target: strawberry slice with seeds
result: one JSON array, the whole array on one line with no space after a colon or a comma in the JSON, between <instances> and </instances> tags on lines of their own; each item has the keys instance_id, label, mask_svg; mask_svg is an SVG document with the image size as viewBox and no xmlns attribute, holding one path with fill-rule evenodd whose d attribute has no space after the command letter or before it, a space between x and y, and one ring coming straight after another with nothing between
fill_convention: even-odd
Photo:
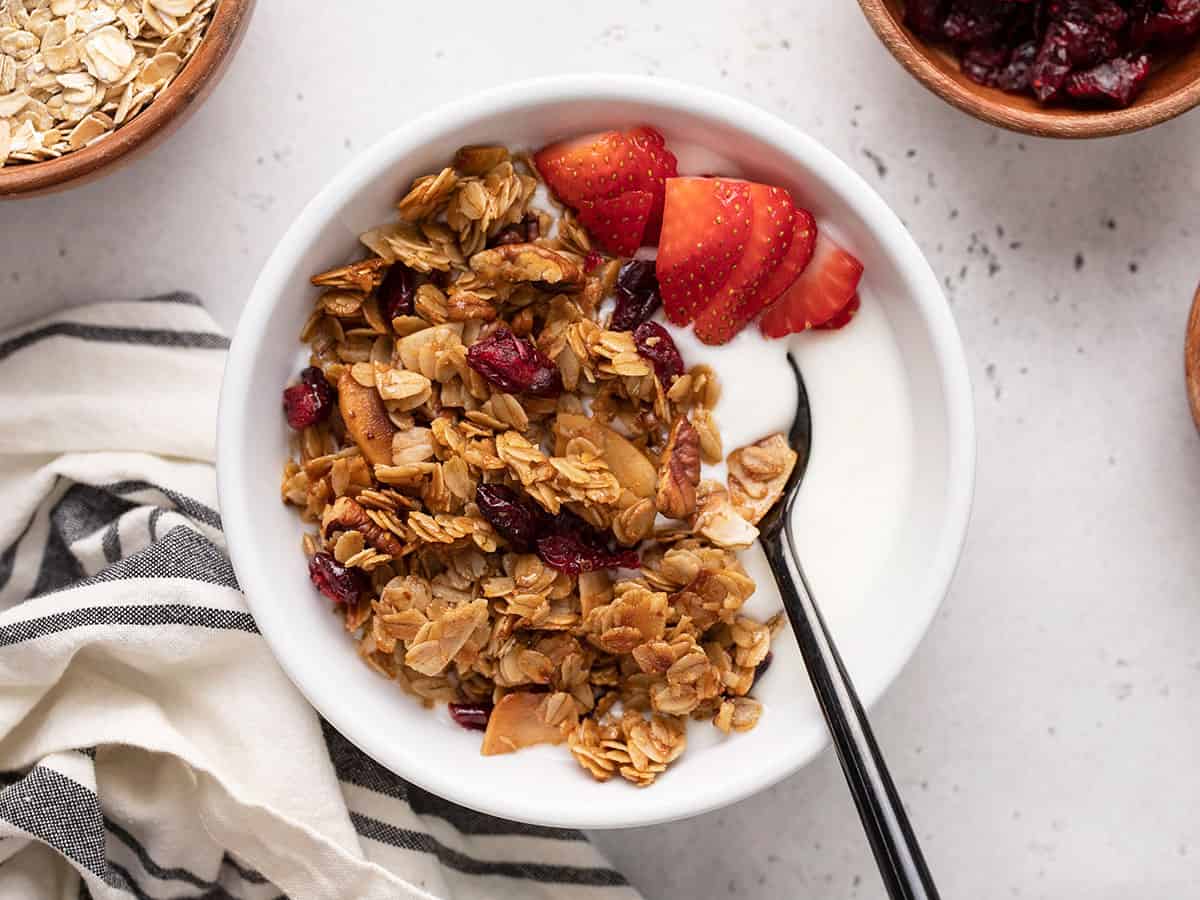
<instances>
[{"instance_id":1,"label":"strawberry slice with seeds","mask_svg":"<svg viewBox=\"0 0 1200 900\"><path fill-rule=\"evenodd\" d=\"M654 195L647 191L628 191L614 198L582 202L578 212L579 221L585 226L592 237L606 250L614 255L631 256L641 247L655 201Z\"/></svg>"},{"instance_id":2,"label":"strawberry slice with seeds","mask_svg":"<svg viewBox=\"0 0 1200 900\"><path fill-rule=\"evenodd\" d=\"M769 308L760 321L760 329L765 336L773 338L799 332L828 322L849 304L856 291L863 272L863 266L859 261L823 233L818 233L815 249L811 263L784 294Z\"/></svg>"},{"instance_id":3,"label":"strawberry slice with seeds","mask_svg":"<svg viewBox=\"0 0 1200 900\"><path fill-rule=\"evenodd\" d=\"M653 182L656 201L647 228L645 239L646 243L656 243L661 231L666 179L676 177L678 173L678 164L675 155L667 149L665 139L661 133L648 126L640 126L627 133L628 138L641 153L648 177Z\"/></svg>"},{"instance_id":4,"label":"strawberry slice with seeds","mask_svg":"<svg viewBox=\"0 0 1200 900\"><path fill-rule=\"evenodd\" d=\"M811 261L816 243L818 230L814 217L808 210L797 207L792 241L783 259L779 265L763 283L759 289L763 301L762 306L766 308L773 304L796 280L804 271Z\"/></svg>"},{"instance_id":5,"label":"strawberry slice with seeds","mask_svg":"<svg viewBox=\"0 0 1200 900\"><path fill-rule=\"evenodd\" d=\"M787 191L781 188L752 183L749 187L751 200L751 227L743 256L726 283L696 318L694 329L696 336L705 344L716 345L726 343L765 306L764 284L770 279L788 254L795 235L796 210Z\"/></svg>"},{"instance_id":6,"label":"strawberry slice with seeds","mask_svg":"<svg viewBox=\"0 0 1200 900\"><path fill-rule=\"evenodd\" d=\"M686 325L725 285L745 253L750 231L752 213L749 182L730 179L684 177L667 179L662 230L656 262L656 271L667 318L676 325Z\"/></svg>"},{"instance_id":7,"label":"strawberry slice with seeds","mask_svg":"<svg viewBox=\"0 0 1200 900\"><path fill-rule=\"evenodd\" d=\"M664 137L653 128L642 126L626 132L610 131L561 142L545 147L534 156L535 165L554 194L567 205L581 210L586 203L615 199L629 192L646 191L653 197L648 221L653 227L647 238L656 238L661 218L666 179L677 175L677 160L666 147Z\"/></svg>"},{"instance_id":8,"label":"strawberry slice with seeds","mask_svg":"<svg viewBox=\"0 0 1200 900\"><path fill-rule=\"evenodd\" d=\"M814 327L818 330L839 330L849 324L856 315L861 307L861 302L859 297L856 293L843 309L836 313L831 319Z\"/></svg>"}]
</instances>

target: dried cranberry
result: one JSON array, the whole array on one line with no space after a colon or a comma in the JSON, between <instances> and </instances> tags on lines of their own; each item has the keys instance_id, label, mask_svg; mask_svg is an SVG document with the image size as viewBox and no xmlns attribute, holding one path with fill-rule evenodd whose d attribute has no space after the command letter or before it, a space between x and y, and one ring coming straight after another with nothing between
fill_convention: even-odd
<instances>
[{"instance_id":1,"label":"dried cranberry","mask_svg":"<svg viewBox=\"0 0 1200 900\"><path fill-rule=\"evenodd\" d=\"M584 269L586 273L590 274L600 266L604 259L603 255L595 250L591 250L584 259Z\"/></svg>"},{"instance_id":2,"label":"dried cranberry","mask_svg":"<svg viewBox=\"0 0 1200 900\"><path fill-rule=\"evenodd\" d=\"M544 530L544 521L548 516L527 499L520 496L514 489L502 484L490 484L480 483L476 493L476 502L481 514L492 526L517 551L527 551L532 549L538 537Z\"/></svg>"},{"instance_id":3,"label":"dried cranberry","mask_svg":"<svg viewBox=\"0 0 1200 900\"><path fill-rule=\"evenodd\" d=\"M522 228L516 224L503 229L489 242L489 246L494 247L527 242Z\"/></svg>"},{"instance_id":4,"label":"dried cranberry","mask_svg":"<svg viewBox=\"0 0 1200 900\"><path fill-rule=\"evenodd\" d=\"M493 247L519 243L528 243L537 240L540 235L540 226L537 217L532 215L526 215L520 222L507 226L495 235L489 242L489 246Z\"/></svg>"},{"instance_id":5,"label":"dried cranberry","mask_svg":"<svg viewBox=\"0 0 1200 900\"><path fill-rule=\"evenodd\" d=\"M1119 31L1128 23L1128 12L1112 0L1057 0L1049 5L1051 14L1058 18L1095 24L1109 31Z\"/></svg>"},{"instance_id":6,"label":"dried cranberry","mask_svg":"<svg viewBox=\"0 0 1200 900\"><path fill-rule=\"evenodd\" d=\"M580 572L619 568L636 568L641 564L637 554L629 550L614 548L611 537L570 511L565 509L553 517L546 517L542 523L542 533L537 542L537 552L542 561L551 567L576 576Z\"/></svg>"},{"instance_id":7,"label":"dried cranberry","mask_svg":"<svg viewBox=\"0 0 1200 900\"><path fill-rule=\"evenodd\" d=\"M1072 74L1066 82L1066 91L1074 98L1111 103L1121 107L1127 106L1140 90L1150 70L1149 55L1143 54L1130 59L1119 58L1108 60L1090 69Z\"/></svg>"},{"instance_id":8,"label":"dried cranberry","mask_svg":"<svg viewBox=\"0 0 1200 900\"><path fill-rule=\"evenodd\" d=\"M570 534L544 536L537 541L537 553L541 560L548 566L571 575L577 575L583 572L619 568L638 569L640 562L637 553L629 550L614 550L592 546L577 535Z\"/></svg>"},{"instance_id":9,"label":"dried cranberry","mask_svg":"<svg viewBox=\"0 0 1200 900\"><path fill-rule=\"evenodd\" d=\"M469 730L485 731L493 708L491 703L450 703L448 706L450 715L455 722L462 727Z\"/></svg>"},{"instance_id":10,"label":"dried cranberry","mask_svg":"<svg viewBox=\"0 0 1200 900\"><path fill-rule=\"evenodd\" d=\"M669 388L674 379L683 374L684 368L682 358L671 336L662 325L652 321L643 323L634 330L634 338L638 353L653 363L656 374L663 386Z\"/></svg>"},{"instance_id":11,"label":"dried cranberry","mask_svg":"<svg viewBox=\"0 0 1200 900\"><path fill-rule=\"evenodd\" d=\"M510 393L526 393L542 397L555 397L562 392L561 376L553 361L537 350L530 340L518 337L509 328L501 326L490 335L472 344L467 353L467 363L491 383Z\"/></svg>"},{"instance_id":12,"label":"dried cranberry","mask_svg":"<svg viewBox=\"0 0 1200 900\"><path fill-rule=\"evenodd\" d=\"M400 315L412 315L414 311L414 300L417 286L415 272L401 262L395 262L388 270L378 290L378 298L381 310L388 322Z\"/></svg>"},{"instance_id":13,"label":"dried cranberry","mask_svg":"<svg viewBox=\"0 0 1200 900\"><path fill-rule=\"evenodd\" d=\"M623 265L619 271L616 284L617 302L610 327L616 331L631 331L648 320L661 305L662 301L654 262L645 260L630 260Z\"/></svg>"},{"instance_id":14,"label":"dried cranberry","mask_svg":"<svg viewBox=\"0 0 1200 900\"><path fill-rule=\"evenodd\" d=\"M945 0L910 0L906 3L905 12L905 21L909 28L926 37L937 37L942 35L941 27L944 17Z\"/></svg>"},{"instance_id":15,"label":"dried cranberry","mask_svg":"<svg viewBox=\"0 0 1200 900\"><path fill-rule=\"evenodd\" d=\"M288 423L293 429L300 430L323 421L329 417L334 403L334 390L329 384L320 368L309 367L300 372L301 383L286 388L283 392L283 405Z\"/></svg>"},{"instance_id":16,"label":"dried cranberry","mask_svg":"<svg viewBox=\"0 0 1200 900\"><path fill-rule=\"evenodd\" d=\"M1144 11L1134 22L1131 28L1130 42L1135 47L1140 48L1152 43L1167 45L1175 44L1193 38L1200 30L1200 0L1164 0L1165 9L1160 11Z\"/></svg>"},{"instance_id":17,"label":"dried cranberry","mask_svg":"<svg viewBox=\"0 0 1200 900\"><path fill-rule=\"evenodd\" d=\"M1030 40L1019 45L1014 49L1006 66L996 74L993 86L1009 91L1019 92L1028 90L1031 82L1031 70L1037 54L1037 45L1035 41Z\"/></svg>"},{"instance_id":18,"label":"dried cranberry","mask_svg":"<svg viewBox=\"0 0 1200 900\"><path fill-rule=\"evenodd\" d=\"M752 685L756 685L763 675L768 671L772 664L774 657L773 651L769 650L764 658L755 668Z\"/></svg>"},{"instance_id":19,"label":"dried cranberry","mask_svg":"<svg viewBox=\"0 0 1200 900\"><path fill-rule=\"evenodd\" d=\"M972 43L991 38L1003 32L1007 27L1012 9L1011 4L990 0L955 0L942 26L943 35L954 42Z\"/></svg>"},{"instance_id":20,"label":"dried cranberry","mask_svg":"<svg viewBox=\"0 0 1200 900\"><path fill-rule=\"evenodd\" d=\"M362 592L366 587L366 578L360 570L347 568L338 563L330 554L321 552L314 555L309 564L310 579L320 592L335 603L341 605L349 605L356 604Z\"/></svg>"},{"instance_id":21,"label":"dried cranberry","mask_svg":"<svg viewBox=\"0 0 1200 900\"><path fill-rule=\"evenodd\" d=\"M1200 32L1200 0L905 0L905 19L910 28L927 37L948 39L957 49L963 73L976 82L1010 91L1031 92L1044 104L1065 98L1124 107L1133 101L1143 87L1151 61L1142 51L1194 39Z\"/></svg>"}]
</instances>

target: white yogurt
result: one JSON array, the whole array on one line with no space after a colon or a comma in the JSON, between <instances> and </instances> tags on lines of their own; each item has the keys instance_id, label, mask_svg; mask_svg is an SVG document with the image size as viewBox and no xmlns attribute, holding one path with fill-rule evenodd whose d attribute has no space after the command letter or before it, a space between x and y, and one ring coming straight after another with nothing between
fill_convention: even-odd
<instances>
[{"instance_id":1,"label":"white yogurt","mask_svg":"<svg viewBox=\"0 0 1200 900\"><path fill-rule=\"evenodd\" d=\"M720 399L714 412L726 454L777 432L787 432L794 417L797 401L795 379L787 360L788 340L765 340L754 326L747 327L724 346L708 346L698 340L690 328L682 329L662 321L673 337L687 369L699 364L707 365L716 373L721 389ZM716 465L703 465L702 477L725 482L727 473L724 461Z\"/></svg>"}]
</instances>

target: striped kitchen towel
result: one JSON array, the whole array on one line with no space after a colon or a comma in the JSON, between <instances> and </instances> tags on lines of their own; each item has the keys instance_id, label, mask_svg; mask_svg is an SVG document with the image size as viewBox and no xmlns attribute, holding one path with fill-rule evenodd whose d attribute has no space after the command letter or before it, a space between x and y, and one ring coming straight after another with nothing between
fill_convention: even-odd
<instances>
[{"instance_id":1,"label":"striped kitchen towel","mask_svg":"<svg viewBox=\"0 0 1200 900\"><path fill-rule=\"evenodd\" d=\"M317 717L275 664L244 603L224 549L212 467L216 402L227 342L193 296L177 294L80 308L0 339L0 653L0 898L163 900L170 898L393 900L400 898L562 898L572 900L636 900L636 894L579 832L522 825L481 815L434 797L378 766Z\"/></svg>"}]
</instances>

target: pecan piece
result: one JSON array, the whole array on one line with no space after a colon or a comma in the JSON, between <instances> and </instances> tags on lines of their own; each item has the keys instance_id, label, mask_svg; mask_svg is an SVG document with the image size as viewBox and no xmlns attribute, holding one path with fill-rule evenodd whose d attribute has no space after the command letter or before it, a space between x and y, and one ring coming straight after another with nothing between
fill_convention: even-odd
<instances>
[{"instance_id":1,"label":"pecan piece","mask_svg":"<svg viewBox=\"0 0 1200 900\"><path fill-rule=\"evenodd\" d=\"M376 257L363 260L323 272L311 278L311 284L318 286L358 291L366 294L377 288L382 281L389 264L386 260Z\"/></svg>"},{"instance_id":2,"label":"pecan piece","mask_svg":"<svg viewBox=\"0 0 1200 900\"><path fill-rule=\"evenodd\" d=\"M585 277L581 267L568 256L533 243L513 243L478 252L470 258L470 268L487 281L505 283L532 283L563 291L579 290L583 285Z\"/></svg>"},{"instance_id":3,"label":"pecan piece","mask_svg":"<svg viewBox=\"0 0 1200 900\"><path fill-rule=\"evenodd\" d=\"M488 322L493 321L497 315L496 306L492 300L474 291L468 290L451 290L446 299L445 307L447 320L453 322L476 320Z\"/></svg>"},{"instance_id":4,"label":"pecan piece","mask_svg":"<svg viewBox=\"0 0 1200 900\"><path fill-rule=\"evenodd\" d=\"M322 534L327 537L334 530L352 530L360 532L366 540L379 551L390 555L397 559L404 555L404 547L394 534L378 525L370 519L365 509L352 498L343 496L338 498L334 504L326 508L322 517Z\"/></svg>"},{"instance_id":5,"label":"pecan piece","mask_svg":"<svg viewBox=\"0 0 1200 900\"><path fill-rule=\"evenodd\" d=\"M339 408L348 432L367 460L373 464L392 465L392 442L395 428L389 418L378 391L373 387L367 387L357 382L348 367L339 378L338 387Z\"/></svg>"},{"instance_id":6,"label":"pecan piece","mask_svg":"<svg viewBox=\"0 0 1200 900\"><path fill-rule=\"evenodd\" d=\"M692 516L696 510L696 489L700 479L699 435L686 416L680 416L672 427L659 469L655 500L658 511L669 518L682 519Z\"/></svg>"}]
</instances>

